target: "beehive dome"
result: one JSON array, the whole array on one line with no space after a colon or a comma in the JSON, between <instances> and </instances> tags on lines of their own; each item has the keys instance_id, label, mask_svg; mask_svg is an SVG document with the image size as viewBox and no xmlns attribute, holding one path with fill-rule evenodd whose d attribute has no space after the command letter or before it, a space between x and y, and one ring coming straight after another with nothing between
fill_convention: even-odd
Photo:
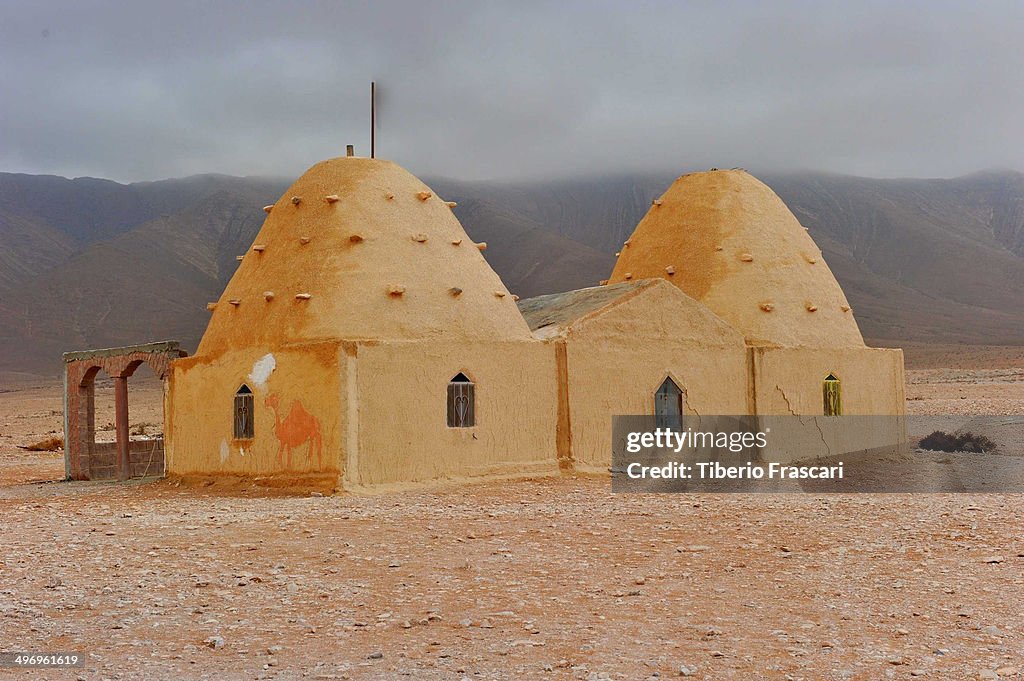
<instances>
[{"instance_id":1,"label":"beehive dome","mask_svg":"<svg viewBox=\"0 0 1024 681\"><path fill-rule=\"evenodd\" d=\"M264 224L215 307L197 354L215 353L224 349L334 339L357 340L414 340L451 334L461 339L530 339L530 332L511 295L446 204L417 178L393 162L344 156L318 163L301 176L272 207Z\"/></svg>"},{"instance_id":2,"label":"beehive dome","mask_svg":"<svg viewBox=\"0 0 1024 681\"><path fill-rule=\"evenodd\" d=\"M813 240L785 204L768 186L742 170L719 170L683 175L653 204L622 249L609 283L659 277L669 280L741 332L748 344L793 347L863 347L863 339L844 294Z\"/></svg>"}]
</instances>

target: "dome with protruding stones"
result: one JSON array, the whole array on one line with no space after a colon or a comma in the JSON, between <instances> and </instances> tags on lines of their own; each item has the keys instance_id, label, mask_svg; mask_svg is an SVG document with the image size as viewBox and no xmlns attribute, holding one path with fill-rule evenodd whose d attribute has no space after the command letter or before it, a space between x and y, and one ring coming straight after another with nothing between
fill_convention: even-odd
<instances>
[{"instance_id":1,"label":"dome with protruding stones","mask_svg":"<svg viewBox=\"0 0 1024 681\"><path fill-rule=\"evenodd\" d=\"M709 171L680 176L652 206L621 250L609 283L659 277L670 281L692 297L701 302L743 334L748 344L793 347L862 347L864 343L848 301L814 241L781 199L770 188L746 172L738 169Z\"/></svg>"},{"instance_id":2,"label":"dome with protruding stones","mask_svg":"<svg viewBox=\"0 0 1024 681\"><path fill-rule=\"evenodd\" d=\"M409 340L449 336L465 339L507 340L531 338L529 328L518 311L515 300L481 254L482 247L469 238L447 203L435 195L423 182L393 162L343 156L318 163L301 176L276 203L263 209L269 213L260 231L216 305L197 354L207 354L231 348L323 340Z\"/></svg>"}]
</instances>

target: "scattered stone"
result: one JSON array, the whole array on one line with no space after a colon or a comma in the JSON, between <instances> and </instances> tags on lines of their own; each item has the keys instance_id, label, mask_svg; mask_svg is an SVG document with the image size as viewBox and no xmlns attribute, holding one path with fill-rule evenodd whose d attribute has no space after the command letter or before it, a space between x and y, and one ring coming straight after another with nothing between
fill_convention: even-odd
<instances>
[{"instance_id":1,"label":"scattered stone","mask_svg":"<svg viewBox=\"0 0 1024 681\"><path fill-rule=\"evenodd\" d=\"M374 652L373 652L368 655L368 659L376 660L381 659L384 657L383 653L380 651L376 651Z\"/></svg>"},{"instance_id":2,"label":"scattered stone","mask_svg":"<svg viewBox=\"0 0 1024 681\"><path fill-rule=\"evenodd\" d=\"M205 639L204 643L206 646L215 650L219 650L225 646L225 639L218 635L216 636L212 636Z\"/></svg>"}]
</instances>

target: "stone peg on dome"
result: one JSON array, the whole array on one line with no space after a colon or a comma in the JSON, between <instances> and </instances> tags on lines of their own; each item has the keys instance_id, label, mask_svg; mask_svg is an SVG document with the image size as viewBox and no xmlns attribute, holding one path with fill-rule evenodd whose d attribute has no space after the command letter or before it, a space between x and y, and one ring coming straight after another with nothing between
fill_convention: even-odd
<instances>
[{"instance_id":1,"label":"stone peg on dome","mask_svg":"<svg viewBox=\"0 0 1024 681\"><path fill-rule=\"evenodd\" d=\"M333 204L339 201L340 197L336 194L326 195L324 200L329 204Z\"/></svg>"},{"instance_id":2,"label":"stone peg on dome","mask_svg":"<svg viewBox=\"0 0 1024 681\"><path fill-rule=\"evenodd\" d=\"M422 201L425 201L432 197L432 192L428 191L421 191L417 193L417 198Z\"/></svg>"},{"instance_id":3,"label":"stone peg on dome","mask_svg":"<svg viewBox=\"0 0 1024 681\"><path fill-rule=\"evenodd\" d=\"M296 206L300 204L302 200L303 199L299 196L293 196L291 199L291 203Z\"/></svg>"}]
</instances>

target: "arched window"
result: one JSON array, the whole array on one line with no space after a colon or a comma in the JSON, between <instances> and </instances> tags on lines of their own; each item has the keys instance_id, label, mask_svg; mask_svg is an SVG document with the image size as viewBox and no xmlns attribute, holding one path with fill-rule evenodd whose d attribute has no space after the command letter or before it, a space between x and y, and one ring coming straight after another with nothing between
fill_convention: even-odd
<instances>
[{"instance_id":1,"label":"arched window","mask_svg":"<svg viewBox=\"0 0 1024 681\"><path fill-rule=\"evenodd\" d=\"M681 427L684 401L683 392L671 377L667 377L655 393L655 407L656 427L661 428L671 427L677 429Z\"/></svg>"},{"instance_id":2,"label":"arched window","mask_svg":"<svg viewBox=\"0 0 1024 681\"><path fill-rule=\"evenodd\" d=\"M449 381L447 389L447 423L448 427L462 428L473 427L475 423L475 404L474 385L465 374L459 373Z\"/></svg>"},{"instance_id":3,"label":"arched window","mask_svg":"<svg viewBox=\"0 0 1024 681\"><path fill-rule=\"evenodd\" d=\"M254 397L251 390L248 386L243 384L238 390L234 397L234 418L233 437L236 439L252 439L254 436L254 422L253 417Z\"/></svg>"},{"instance_id":4,"label":"arched window","mask_svg":"<svg viewBox=\"0 0 1024 681\"><path fill-rule=\"evenodd\" d=\"M842 413L841 390L841 385L839 379L830 373L823 381L823 412L825 416L840 416Z\"/></svg>"}]
</instances>

